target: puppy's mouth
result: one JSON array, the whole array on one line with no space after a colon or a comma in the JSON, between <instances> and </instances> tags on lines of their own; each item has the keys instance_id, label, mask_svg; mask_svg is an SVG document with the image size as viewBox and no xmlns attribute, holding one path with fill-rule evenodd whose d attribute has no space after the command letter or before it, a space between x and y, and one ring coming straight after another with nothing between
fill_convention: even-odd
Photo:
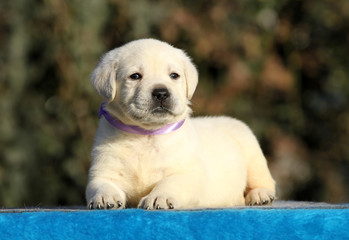
<instances>
[{"instance_id":1,"label":"puppy's mouth","mask_svg":"<svg viewBox=\"0 0 349 240\"><path fill-rule=\"evenodd\" d=\"M162 106L158 106L154 108L150 111L153 114L173 114L172 111L168 108L161 105Z\"/></svg>"},{"instance_id":2,"label":"puppy's mouth","mask_svg":"<svg viewBox=\"0 0 349 240\"><path fill-rule=\"evenodd\" d=\"M169 117L171 118L176 116L176 114L170 106L169 107L161 105L155 104L150 105L152 106L133 104L131 104L132 108L128 108L127 114L133 119L137 121L144 122L150 122L167 121Z\"/></svg>"}]
</instances>

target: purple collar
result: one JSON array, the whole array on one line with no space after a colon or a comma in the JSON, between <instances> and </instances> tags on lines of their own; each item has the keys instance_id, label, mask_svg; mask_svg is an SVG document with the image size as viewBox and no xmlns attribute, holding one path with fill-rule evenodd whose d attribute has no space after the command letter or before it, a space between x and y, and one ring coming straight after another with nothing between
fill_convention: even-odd
<instances>
[{"instance_id":1,"label":"purple collar","mask_svg":"<svg viewBox=\"0 0 349 240\"><path fill-rule=\"evenodd\" d=\"M100 107L98 117L101 118L102 114L108 122L113 126L118 129L127 132L142 135L157 135L170 133L175 131L181 127L184 123L185 119L182 120L178 122L167 125L159 129L153 130L147 130L137 126L127 125L121 122L114 118L106 111L104 107L105 103L102 103Z\"/></svg>"}]
</instances>

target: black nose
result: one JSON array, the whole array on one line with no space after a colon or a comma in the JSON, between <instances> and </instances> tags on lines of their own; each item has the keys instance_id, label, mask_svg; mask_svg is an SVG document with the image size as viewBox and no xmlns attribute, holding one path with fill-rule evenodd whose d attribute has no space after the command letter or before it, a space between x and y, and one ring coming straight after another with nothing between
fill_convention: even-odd
<instances>
[{"instance_id":1,"label":"black nose","mask_svg":"<svg viewBox=\"0 0 349 240\"><path fill-rule=\"evenodd\" d=\"M164 101L169 97L170 97L170 94L167 88L157 88L153 90L152 95L155 100L163 102Z\"/></svg>"}]
</instances>

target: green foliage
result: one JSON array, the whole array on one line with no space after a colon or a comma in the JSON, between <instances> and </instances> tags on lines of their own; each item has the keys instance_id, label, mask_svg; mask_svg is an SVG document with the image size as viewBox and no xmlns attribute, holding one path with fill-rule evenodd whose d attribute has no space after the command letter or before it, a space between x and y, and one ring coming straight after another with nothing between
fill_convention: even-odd
<instances>
[{"instance_id":1,"label":"green foliage","mask_svg":"<svg viewBox=\"0 0 349 240\"><path fill-rule=\"evenodd\" d=\"M90 151L97 123L97 110L101 100L93 90L89 82L89 75L103 53L133 39L148 37L158 38L186 50L198 67L200 74L200 84L193 100L194 115L223 114L234 116L247 122L257 135L268 158L270 167L278 185L280 198L340 202L348 202L349 139L348 76L349 2L344 0L272 1L221 0L183 1L105 0L97 1L13 0L0 2L0 205L6 207L48 205L84 205L84 193L89 165Z\"/></svg>"}]
</instances>

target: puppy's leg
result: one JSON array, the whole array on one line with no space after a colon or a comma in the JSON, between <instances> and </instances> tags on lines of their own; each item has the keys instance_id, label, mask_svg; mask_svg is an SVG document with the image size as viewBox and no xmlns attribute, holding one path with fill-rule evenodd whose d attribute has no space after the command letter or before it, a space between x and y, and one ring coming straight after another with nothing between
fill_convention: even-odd
<instances>
[{"instance_id":1,"label":"puppy's leg","mask_svg":"<svg viewBox=\"0 0 349 240\"><path fill-rule=\"evenodd\" d=\"M250 160L247 165L247 187L245 193L245 205L262 205L271 204L275 198L275 183L272 177L268 168L266 160L258 145L258 150L255 154Z\"/></svg>"},{"instance_id":2,"label":"puppy's leg","mask_svg":"<svg viewBox=\"0 0 349 240\"><path fill-rule=\"evenodd\" d=\"M176 174L171 176L164 179L158 183L148 195L142 198L138 206L140 208L151 210L154 209L175 209L181 208L184 206L187 208L194 207L198 205L200 193L202 185L199 178L192 174Z\"/></svg>"},{"instance_id":3,"label":"puppy's leg","mask_svg":"<svg viewBox=\"0 0 349 240\"><path fill-rule=\"evenodd\" d=\"M102 178L95 178L90 180L87 186L86 191L86 197L89 210L90 209L120 209L125 208L126 202L126 194L117 186L112 182Z\"/></svg>"}]
</instances>

